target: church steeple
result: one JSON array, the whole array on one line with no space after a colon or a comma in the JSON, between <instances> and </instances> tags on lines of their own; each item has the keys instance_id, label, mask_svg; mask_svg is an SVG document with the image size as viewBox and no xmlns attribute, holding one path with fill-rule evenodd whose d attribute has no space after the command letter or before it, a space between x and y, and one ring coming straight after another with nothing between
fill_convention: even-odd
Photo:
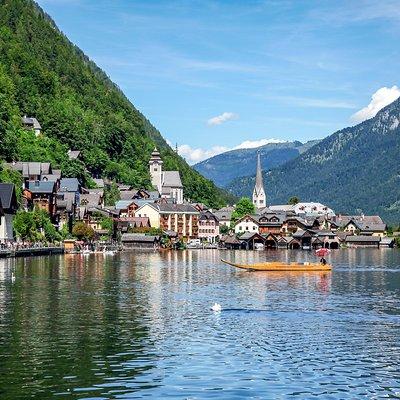
<instances>
[{"instance_id":1,"label":"church steeple","mask_svg":"<svg viewBox=\"0 0 400 400\"><path fill-rule=\"evenodd\" d=\"M256 207L257 208L261 208L266 207L266 195L264 190L262 174L261 163L260 155L258 152L257 157L257 162L256 179L255 186L253 192L253 202Z\"/></svg>"}]
</instances>

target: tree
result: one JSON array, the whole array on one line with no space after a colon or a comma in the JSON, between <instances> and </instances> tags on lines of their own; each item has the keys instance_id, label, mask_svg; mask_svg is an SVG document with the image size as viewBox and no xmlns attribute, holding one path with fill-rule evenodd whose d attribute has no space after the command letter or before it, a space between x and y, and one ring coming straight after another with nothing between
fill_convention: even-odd
<instances>
[{"instance_id":1,"label":"tree","mask_svg":"<svg viewBox=\"0 0 400 400\"><path fill-rule=\"evenodd\" d=\"M14 229L18 237L19 237L24 241L29 241L33 242L40 241L47 241L52 242L60 240L61 236L52 223L46 211L36 208L35 210L30 212L24 211L18 211L13 222Z\"/></svg>"},{"instance_id":2,"label":"tree","mask_svg":"<svg viewBox=\"0 0 400 400\"><path fill-rule=\"evenodd\" d=\"M224 235L229 233L229 227L226 225L220 225L220 234L223 234Z\"/></svg>"},{"instance_id":3,"label":"tree","mask_svg":"<svg viewBox=\"0 0 400 400\"><path fill-rule=\"evenodd\" d=\"M253 203L250 198L246 197L242 197L236 205L231 217L231 226L233 226L236 221L241 218L245 215L250 214L254 214L255 210L255 207Z\"/></svg>"},{"instance_id":4,"label":"tree","mask_svg":"<svg viewBox=\"0 0 400 400\"><path fill-rule=\"evenodd\" d=\"M113 181L110 185L106 185L104 191L104 204L107 206L114 206L117 201L120 200L120 192L119 192L117 184Z\"/></svg>"},{"instance_id":5,"label":"tree","mask_svg":"<svg viewBox=\"0 0 400 400\"><path fill-rule=\"evenodd\" d=\"M80 240L90 241L94 238L95 234L93 228L81 221L79 221L74 225L72 230L72 234Z\"/></svg>"},{"instance_id":6,"label":"tree","mask_svg":"<svg viewBox=\"0 0 400 400\"><path fill-rule=\"evenodd\" d=\"M299 203L300 201L298 197L297 196L293 196L291 197L290 197L288 201L288 205L295 205Z\"/></svg>"}]
</instances>

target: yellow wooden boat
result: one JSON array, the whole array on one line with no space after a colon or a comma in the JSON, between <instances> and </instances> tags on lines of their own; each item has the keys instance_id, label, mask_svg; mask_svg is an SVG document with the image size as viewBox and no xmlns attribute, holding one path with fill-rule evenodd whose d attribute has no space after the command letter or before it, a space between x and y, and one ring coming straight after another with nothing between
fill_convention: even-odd
<instances>
[{"instance_id":1,"label":"yellow wooden boat","mask_svg":"<svg viewBox=\"0 0 400 400\"><path fill-rule=\"evenodd\" d=\"M332 271L332 266L328 264L314 263L296 263L270 262L251 264L239 264L227 261L228 260L220 259L224 263L233 266L237 268L244 269L251 271L283 271L298 272L319 271Z\"/></svg>"}]
</instances>

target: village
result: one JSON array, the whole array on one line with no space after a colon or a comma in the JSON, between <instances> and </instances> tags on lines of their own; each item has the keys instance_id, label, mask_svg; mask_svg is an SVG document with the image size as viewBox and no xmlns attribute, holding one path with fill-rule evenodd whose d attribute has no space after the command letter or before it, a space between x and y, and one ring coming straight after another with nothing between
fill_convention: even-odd
<instances>
[{"instance_id":1,"label":"village","mask_svg":"<svg viewBox=\"0 0 400 400\"><path fill-rule=\"evenodd\" d=\"M184 197L184 189L179 171L164 171L161 155L156 147L149 158L149 169L153 190L132 187L93 177L96 188L84 188L78 178L64 177L61 170L53 169L50 163L24 161L6 164L5 168L18 172L23 176L22 204L18 205L15 185L8 183L0 183L0 240L4 255L10 249L53 247L53 243L27 243L15 234L14 220L19 208L25 211L40 210L46 213L56 230L67 234L60 246L67 251L94 250L100 242L106 247L129 249L190 248L194 249L215 248L256 250L269 249L299 249L308 250L321 248L336 249L343 247L360 247L391 248L396 245L395 233L392 237L388 236L388 227L378 215L338 215L329 206L314 202L291 201L290 204L267 205L267 196L263 183L260 156L258 155L255 185L252 198L239 201L252 204L252 212L235 215L236 205L227 206L217 210L210 209L204 204L192 202ZM37 119L24 116L22 121L26 129L33 129L36 135L40 134L41 127ZM105 206L105 193L114 184L114 204ZM71 161L79 159L80 151L70 150L67 155Z\"/></svg>"}]
</instances>

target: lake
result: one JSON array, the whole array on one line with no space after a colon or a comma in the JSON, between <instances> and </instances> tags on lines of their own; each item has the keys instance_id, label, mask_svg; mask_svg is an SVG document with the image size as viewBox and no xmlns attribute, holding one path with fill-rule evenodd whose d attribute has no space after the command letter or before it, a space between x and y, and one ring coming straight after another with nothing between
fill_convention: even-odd
<instances>
[{"instance_id":1,"label":"lake","mask_svg":"<svg viewBox=\"0 0 400 400\"><path fill-rule=\"evenodd\" d=\"M264 273L238 270L220 263L220 257L249 262L280 259L304 261L316 259L311 253L299 251L237 252L212 250L172 252L126 252L114 256L92 255L87 256L75 255L0 260L0 399L134 399L138 398L183 399L284 399L339 399L400 397L400 251L395 249L351 249L334 251L328 261L334 264L333 273ZM219 314L209 309L215 301L224 308Z\"/></svg>"}]
</instances>

